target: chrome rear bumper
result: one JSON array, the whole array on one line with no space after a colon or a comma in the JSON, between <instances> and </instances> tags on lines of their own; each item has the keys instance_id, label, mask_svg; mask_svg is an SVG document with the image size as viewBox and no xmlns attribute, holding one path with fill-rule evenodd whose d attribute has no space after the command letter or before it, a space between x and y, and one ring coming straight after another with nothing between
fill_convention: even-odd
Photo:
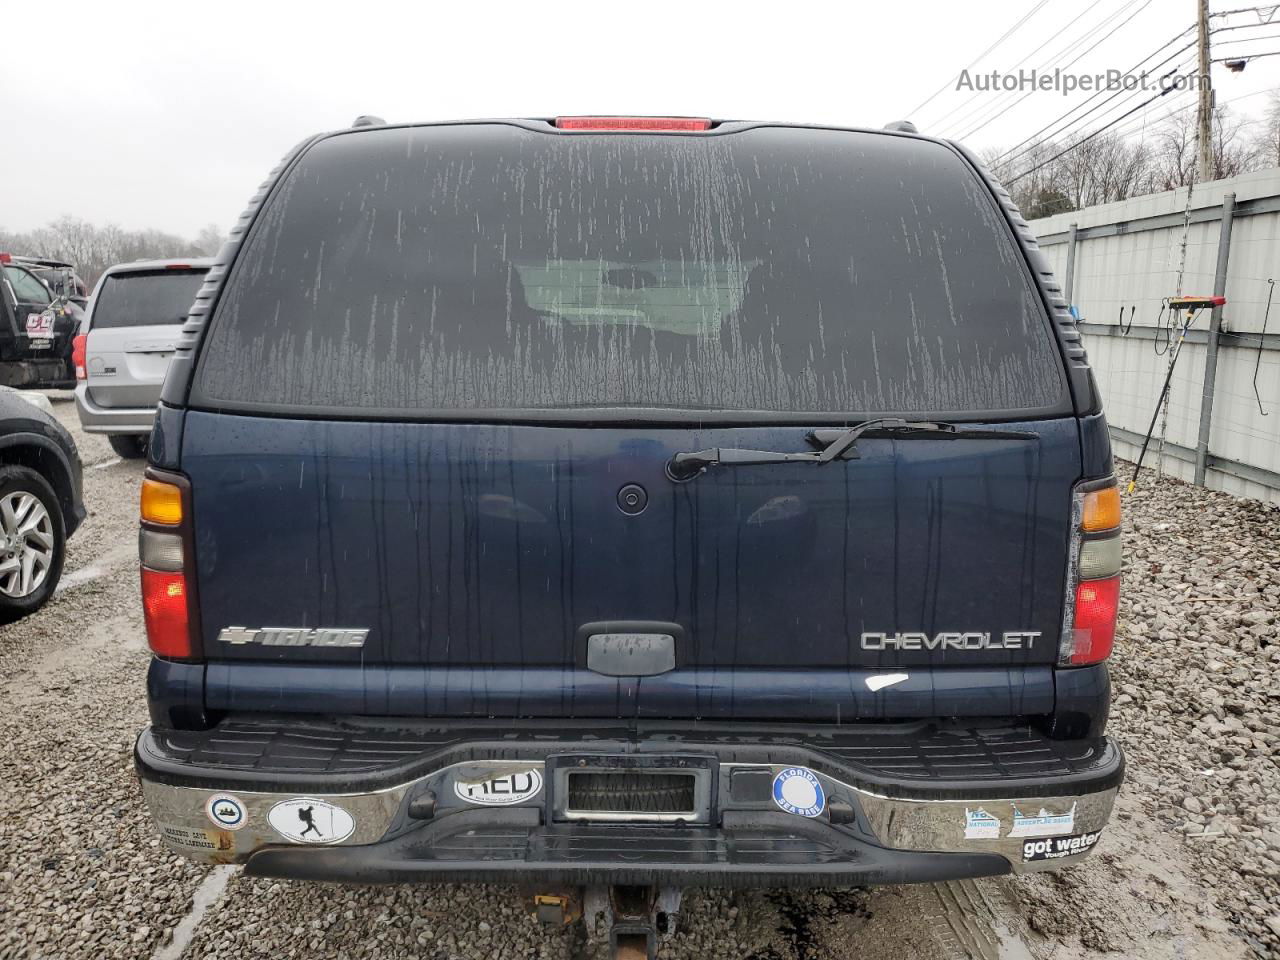
<instances>
[{"instance_id":1,"label":"chrome rear bumper","mask_svg":"<svg viewBox=\"0 0 1280 960\"><path fill-rule=\"evenodd\" d=\"M244 863L250 873L362 882L457 880L551 880L562 883L666 883L746 885L903 882L1050 869L1077 862L1091 851L1109 819L1124 763L1113 743L1097 744L1096 763L1083 772L1047 778L1038 788L1023 781L1002 796L998 783L886 781L884 771L866 770L822 750L689 739L637 743L521 741L454 743L433 762L398 781L358 790L339 770L327 777L309 771L290 785L284 769L250 783L234 772L178 763L148 731L143 733L136 753L145 796L162 839L179 853L207 862ZM667 771L686 760L712 772L706 816L635 824L613 814L565 816L556 770L570 763L599 764L611 757L652 757Z\"/></svg>"}]
</instances>

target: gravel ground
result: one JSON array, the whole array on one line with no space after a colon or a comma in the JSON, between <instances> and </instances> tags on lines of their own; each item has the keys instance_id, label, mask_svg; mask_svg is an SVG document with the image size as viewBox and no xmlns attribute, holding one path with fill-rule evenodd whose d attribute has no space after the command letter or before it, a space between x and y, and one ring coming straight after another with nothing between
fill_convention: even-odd
<instances>
[{"instance_id":1,"label":"gravel ground","mask_svg":"<svg viewBox=\"0 0 1280 960\"><path fill-rule=\"evenodd\" d=\"M1280 510L1167 481L1147 483L1126 501L1127 563L1122 623L1112 670L1117 696L1111 727L1129 753L1129 777L1112 824L1091 860L1063 873L943 885L773 894L706 891L686 895L679 934L663 948L665 960L889 960L1067 960L1105 956L1222 960L1280 956L1280 535ZM184 960L262 956L312 958L545 958L559 960L585 955L568 930L544 931L521 909L514 890L493 887L349 888L248 879L230 868L198 868L168 853L155 840L131 769L131 739L146 720L143 680L146 666L134 560L139 463L118 463L104 441L79 432L70 402L54 403L80 445L91 517L70 544L67 585L40 614L0 631L0 959L85 960L108 957Z\"/></svg>"}]
</instances>

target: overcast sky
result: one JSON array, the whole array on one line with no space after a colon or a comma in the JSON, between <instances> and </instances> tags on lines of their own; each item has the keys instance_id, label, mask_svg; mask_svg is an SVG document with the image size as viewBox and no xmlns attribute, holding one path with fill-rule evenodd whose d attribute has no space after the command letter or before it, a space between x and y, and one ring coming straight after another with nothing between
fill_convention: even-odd
<instances>
[{"instance_id":1,"label":"overcast sky","mask_svg":"<svg viewBox=\"0 0 1280 960\"><path fill-rule=\"evenodd\" d=\"M5 4L5 52L0 58L0 99L6 120L0 159L0 229L26 230L65 214L132 229L155 228L191 236L208 222L227 230L259 182L290 147L312 132L346 126L361 112L394 121L595 113L682 114L741 119L780 119L875 127L909 115L924 131L966 137L975 146L1014 145L1086 98L1039 91L1029 96L955 91L955 76L1029 12L1030 18L974 66L974 72L1068 64L1074 74L1128 69L1192 24L1196 0L985 0L982 4L935 0L856 4L646 2L642 4L568 3L271 3L116 3ZM1256 115L1267 105L1262 91L1280 87L1280 55L1252 62L1242 75L1214 69L1219 102ZM1280 12L1264 27L1252 13L1213 21L1218 25L1254 25L1216 35L1215 44L1254 35L1264 39L1221 47L1214 56L1280 50ZM1118 127L1140 132L1169 111L1195 102L1188 93L1162 98ZM1090 130L1147 99L1136 97L1096 111L1083 125ZM1214 10L1250 6L1250 0L1213 0ZM947 89L921 109L914 108L945 84ZM1190 32L1162 57L1195 38Z\"/></svg>"}]
</instances>

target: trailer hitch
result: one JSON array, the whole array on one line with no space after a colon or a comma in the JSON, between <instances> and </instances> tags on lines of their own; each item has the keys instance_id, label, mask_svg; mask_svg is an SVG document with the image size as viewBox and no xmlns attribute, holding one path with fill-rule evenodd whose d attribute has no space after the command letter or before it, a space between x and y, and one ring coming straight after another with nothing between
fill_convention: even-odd
<instances>
[{"instance_id":1,"label":"trailer hitch","mask_svg":"<svg viewBox=\"0 0 1280 960\"><path fill-rule=\"evenodd\" d=\"M675 933L681 897L680 888L631 885L587 887L583 899L583 916L588 940L608 940L611 960L656 960L659 941Z\"/></svg>"}]
</instances>

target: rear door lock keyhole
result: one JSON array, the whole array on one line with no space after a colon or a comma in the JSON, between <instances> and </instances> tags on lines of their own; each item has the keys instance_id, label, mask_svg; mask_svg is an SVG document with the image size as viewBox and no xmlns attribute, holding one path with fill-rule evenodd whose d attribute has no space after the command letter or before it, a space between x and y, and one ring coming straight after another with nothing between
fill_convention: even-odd
<instances>
[{"instance_id":1,"label":"rear door lock keyhole","mask_svg":"<svg viewBox=\"0 0 1280 960\"><path fill-rule=\"evenodd\" d=\"M617 503L620 510L626 515L638 515L647 507L648 497L646 490L638 484L630 483L622 487L617 493Z\"/></svg>"}]
</instances>

